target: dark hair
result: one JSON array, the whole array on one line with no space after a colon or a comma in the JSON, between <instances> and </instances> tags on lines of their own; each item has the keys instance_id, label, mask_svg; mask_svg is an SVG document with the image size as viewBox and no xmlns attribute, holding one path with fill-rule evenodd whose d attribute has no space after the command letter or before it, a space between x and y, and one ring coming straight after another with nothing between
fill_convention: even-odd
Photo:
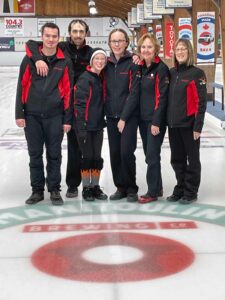
<instances>
[{"instance_id":1,"label":"dark hair","mask_svg":"<svg viewBox=\"0 0 225 300\"><path fill-rule=\"evenodd\" d=\"M60 31L59 27L54 23L48 22L44 24L41 28L41 32L42 36L44 33L44 29L47 28L57 29L58 33L58 36L60 36Z\"/></svg>"},{"instance_id":2,"label":"dark hair","mask_svg":"<svg viewBox=\"0 0 225 300\"><path fill-rule=\"evenodd\" d=\"M124 34L125 39L127 43L127 45L126 49L128 48L130 40L129 41L129 37L127 33L124 29L118 28L114 29L110 32L108 39L108 44L111 50L111 48L110 43L112 34L116 32L120 32Z\"/></svg>"},{"instance_id":3,"label":"dark hair","mask_svg":"<svg viewBox=\"0 0 225 300\"><path fill-rule=\"evenodd\" d=\"M88 33L89 29L89 27L86 22L81 19L74 19L69 23L68 27L68 31L70 35L72 25L78 23L85 27L85 30L86 34Z\"/></svg>"}]
</instances>

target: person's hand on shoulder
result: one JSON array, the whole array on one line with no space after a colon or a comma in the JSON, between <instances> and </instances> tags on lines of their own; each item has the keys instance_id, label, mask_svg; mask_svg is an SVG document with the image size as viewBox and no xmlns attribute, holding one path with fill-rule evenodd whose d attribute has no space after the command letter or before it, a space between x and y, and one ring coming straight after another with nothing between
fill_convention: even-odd
<instances>
[{"instance_id":1,"label":"person's hand on shoulder","mask_svg":"<svg viewBox=\"0 0 225 300\"><path fill-rule=\"evenodd\" d=\"M39 75L43 77L46 77L48 74L48 69L49 69L47 64L42 60L38 60L35 64L36 66L38 76Z\"/></svg>"}]
</instances>

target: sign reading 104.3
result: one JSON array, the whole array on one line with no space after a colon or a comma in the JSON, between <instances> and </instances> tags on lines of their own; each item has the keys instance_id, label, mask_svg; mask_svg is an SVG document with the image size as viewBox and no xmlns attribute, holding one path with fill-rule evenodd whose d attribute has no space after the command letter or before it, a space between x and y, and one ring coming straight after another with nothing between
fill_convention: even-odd
<instances>
[{"instance_id":1,"label":"sign reading 104.3","mask_svg":"<svg viewBox=\"0 0 225 300\"><path fill-rule=\"evenodd\" d=\"M23 36L24 34L24 22L23 18L12 18L8 17L10 18L4 18L5 35L12 36Z\"/></svg>"}]
</instances>

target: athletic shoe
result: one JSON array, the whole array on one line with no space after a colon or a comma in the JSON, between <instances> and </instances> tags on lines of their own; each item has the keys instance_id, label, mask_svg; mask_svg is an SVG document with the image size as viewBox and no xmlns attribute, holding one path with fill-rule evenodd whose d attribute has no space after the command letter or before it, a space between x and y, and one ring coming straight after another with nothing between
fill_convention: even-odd
<instances>
[{"instance_id":1,"label":"athletic shoe","mask_svg":"<svg viewBox=\"0 0 225 300\"><path fill-rule=\"evenodd\" d=\"M32 205L37 203L43 200L44 200L44 192L40 191L42 192L32 192L31 196L24 202L27 204Z\"/></svg>"}]
</instances>

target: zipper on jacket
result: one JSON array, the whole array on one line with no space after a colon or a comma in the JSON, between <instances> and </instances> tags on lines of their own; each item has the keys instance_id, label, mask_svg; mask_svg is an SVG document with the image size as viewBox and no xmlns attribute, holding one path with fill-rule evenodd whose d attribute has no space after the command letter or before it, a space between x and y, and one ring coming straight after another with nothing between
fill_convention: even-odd
<instances>
[{"instance_id":1,"label":"zipper on jacket","mask_svg":"<svg viewBox=\"0 0 225 300\"><path fill-rule=\"evenodd\" d=\"M173 90L172 99L172 105L174 101L175 89L178 81L179 75L178 73L176 76L176 78ZM170 125L171 129L173 127L172 123L173 124L172 120L173 122L173 110L171 110L171 121L170 119L171 123L171 127Z\"/></svg>"},{"instance_id":2,"label":"zipper on jacket","mask_svg":"<svg viewBox=\"0 0 225 300\"><path fill-rule=\"evenodd\" d=\"M118 118L117 106L117 102L118 102L115 96L115 93L114 96L114 102L115 106L114 104L115 111L114 116L116 118ZM117 73L117 64L115 64L114 69L114 75L115 83L116 85Z\"/></svg>"}]
</instances>

